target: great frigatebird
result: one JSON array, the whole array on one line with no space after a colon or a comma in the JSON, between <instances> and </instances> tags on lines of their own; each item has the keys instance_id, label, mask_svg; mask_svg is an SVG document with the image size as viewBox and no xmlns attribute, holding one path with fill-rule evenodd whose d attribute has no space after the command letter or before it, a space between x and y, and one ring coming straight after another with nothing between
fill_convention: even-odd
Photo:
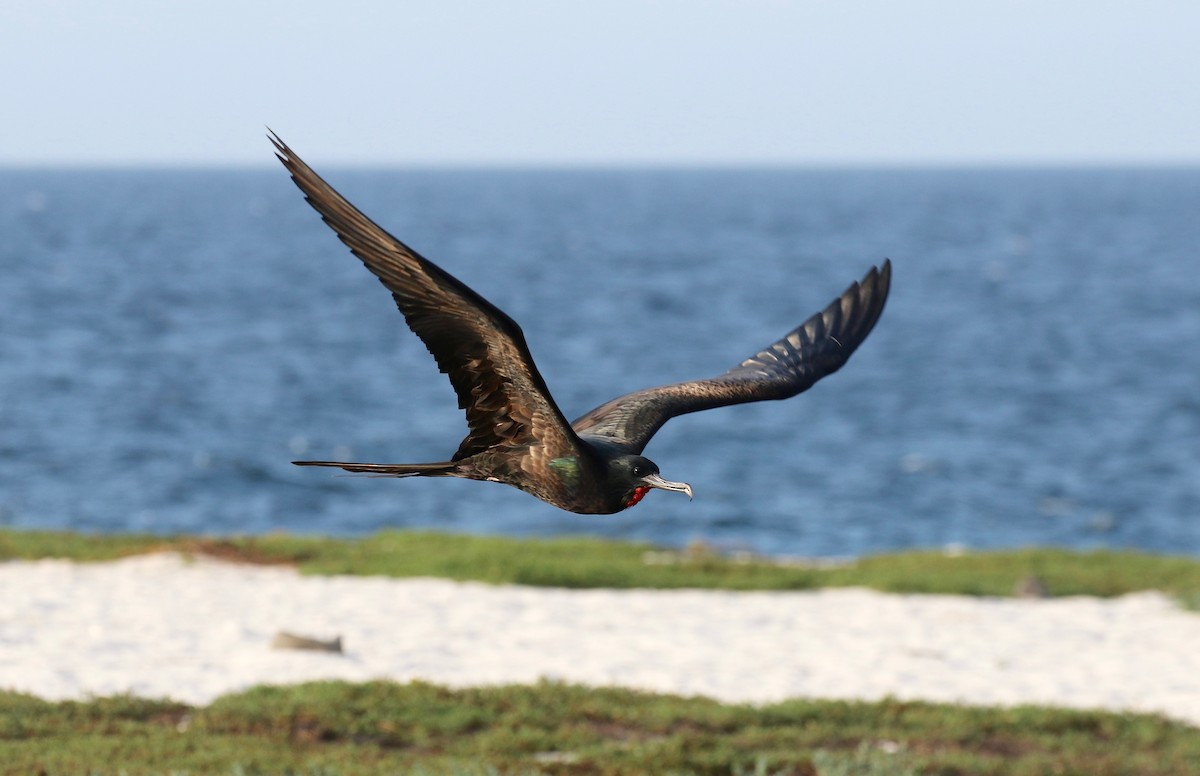
<instances>
[{"instance_id":1,"label":"great frigatebird","mask_svg":"<svg viewBox=\"0 0 1200 776\"><path fill-rule=\"evenodd\" d=\"M454 387L470 431L449 461L417 464L385 464L295 460L296 465L336 467L352 472L394 477L423 476L468 478L510 484L562 509L578 513L611 514L637 504L652 487L693 495L689 484L662 479L657 465L640 454L649 440L666 421L678 415L732 404L793 397L840 368L868 335L883 310L890 286L891 261L871 270L823 310L780 339L719 376L638 391L615 398L568 424L540 375L518 324L487 300L375 224L323 180L273 133L277 154L308 201L348 247L389 290L412 331L420 337Z\"/></svg>"}]
</instances>

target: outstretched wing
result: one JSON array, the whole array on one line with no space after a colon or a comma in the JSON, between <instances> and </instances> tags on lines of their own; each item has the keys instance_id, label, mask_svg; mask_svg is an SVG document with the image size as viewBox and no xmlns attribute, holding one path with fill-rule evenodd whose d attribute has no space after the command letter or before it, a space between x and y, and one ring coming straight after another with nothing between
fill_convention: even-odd
<instances>
[{"instance_id":1,"label":"outstretched wing","mask_svg":"<svg viewBox=\"0 0 1200 776\"><path fill-rule=\"evenodd\" d=\"M501 310L375 224L331 187L273 133L269 137L278 150L277 154L310 204L338 236L392 294L409 327L420 337L452 384L470 429L452 460L458 460L497 446L515 451L525 448L525 455L550 459L575 453L581 445L550 394L533 361L520 326Z\"/></svg>"},{"instance_id":2,"label":"outstretched wing","mask_svg":"<svg viewBox=\"0 0 1200 776\"><path fill-rule=\"evenodd\" d=\"M649 440L666 421L678 415L734 404L795 396L843 366L872 329L883 310L890 286L891 262L885 261L881 270L873 267L860 282L853 283L838 299L781 339L720 376L709 379L679 383L635 392L614 399L590 411L571 425L582 436L600 438L634 453L640 453Z\"/></svg>"}]
</instances>

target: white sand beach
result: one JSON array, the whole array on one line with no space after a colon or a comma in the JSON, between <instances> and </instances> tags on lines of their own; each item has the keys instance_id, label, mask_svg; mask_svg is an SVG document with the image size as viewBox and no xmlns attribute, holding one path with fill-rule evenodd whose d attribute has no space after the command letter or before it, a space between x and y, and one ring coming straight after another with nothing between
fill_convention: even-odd
<instances>
[{"instance_id":1,"label":"white sand beach","mask_svg":"<svg viewBox=\"0 0 1200 776\"><path fill-rule=\"evenodd\" d=\"M154 554L110 563L80 564L63 561L0 562L0 687L56 700L127 692L203 704L222 694L262 683L293 683L318 679L421 679L452 686L535 681L540 678L708 696L727 701L769 702L791 697L878 699L885 696L986 705L1032 703L1115 710L1154 711L1200 725L1200 614L1184 611L1159 593L1143 593L1110 600L1083 597L1033 600L883 594L860 589L782 592L560 590L416 579L299 576L294 570ZM272 638L280 631L344 641L345 654L271 649Z\"/></svg>"}]
</instances>

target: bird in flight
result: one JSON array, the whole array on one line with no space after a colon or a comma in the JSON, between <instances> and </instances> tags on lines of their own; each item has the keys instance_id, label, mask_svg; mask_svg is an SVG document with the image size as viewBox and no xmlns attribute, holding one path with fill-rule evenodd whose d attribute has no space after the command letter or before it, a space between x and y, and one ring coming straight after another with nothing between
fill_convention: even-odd
<instances>
[{"instance_id":1,"label":"bird in flight","mask_svg":"<svg viewBox=\"0 0 1200 776\"><path fill-rule=\"evenodd\" d=\"M519 324L490 302L370 220L304 163L276 134L269 136L280 159L312 207L393 296L409 327L424 343L450 381L468 421L469 432L449 461L407 464L295 461L295 465L330 467L384 477L457 477L509 484L564 510L585 514L613 514L635 505L653 488L693 495L690 485L661 478L659 467L640 453L662 424L678 415L740 403L793 397L842 367L873 328L884 307L892 278L890 260L874 268L825 308L777 341L719 376L636 391L608 401L568 424L537 369Z\"/></svg>"}]
</instances>

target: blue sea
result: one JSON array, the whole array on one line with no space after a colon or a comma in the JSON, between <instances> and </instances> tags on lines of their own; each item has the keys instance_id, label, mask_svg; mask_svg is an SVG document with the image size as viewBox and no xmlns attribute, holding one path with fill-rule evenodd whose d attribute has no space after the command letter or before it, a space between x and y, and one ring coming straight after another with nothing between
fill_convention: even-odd
<instances>
[{"instance_id":1,"label":"blue sea","mask_svg":"<svg viewBox=\"0 0 1200 776\"><path fill-rule=\"evenodd\" d=\"M661 491L615 517L569 515L505 486L467 481L368 479L291 466L294 457L401 462L445 460L466 432L453 392L386 293L309 209L283 170L0 170L0 525L102 532L237 534L280 531L356 536L389 526L512 535L591 534L679 545L698 539L724 549L791 555L846 556L911 547L1115 546L1200 555L1200 169L887 170L337 170L308 160L367 214L519 320L548 385L569 419L628 390L720 373L800 323L884 257L895 262L892 296L877 328L844 369L797 398L698 413L669 422L646 449L668 479L690 481L696 501Z\"/></svg>"}]
</instances>

